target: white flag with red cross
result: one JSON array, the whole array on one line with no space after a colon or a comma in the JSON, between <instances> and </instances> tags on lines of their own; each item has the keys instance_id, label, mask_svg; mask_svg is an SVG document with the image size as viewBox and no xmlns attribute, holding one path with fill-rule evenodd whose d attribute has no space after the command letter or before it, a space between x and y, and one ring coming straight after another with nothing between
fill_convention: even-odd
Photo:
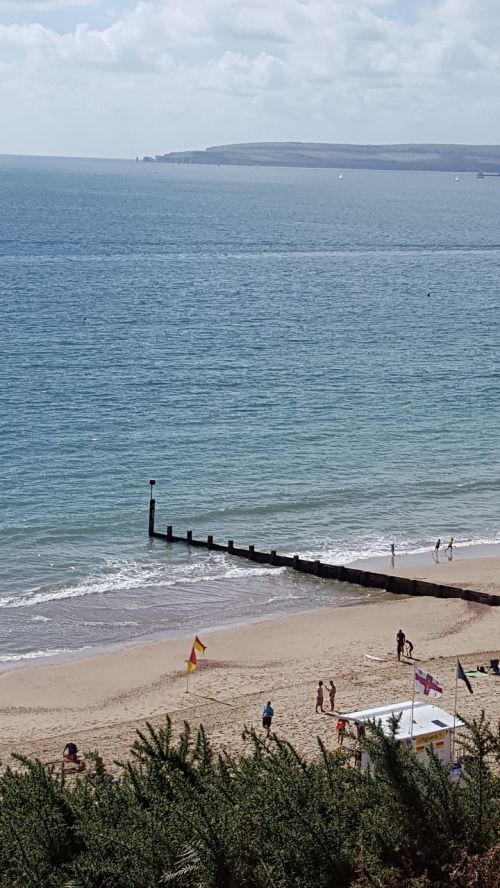
<instances>
[{"instance_id":1,"label":"white flag with red cross","mask_svg":"<svg viewBox=\"0 0 500 888\"><path fill-rule=\"evenodd\" d=\"M443 692L443 686L434 678L428 673L418 668L416 668L414 676L414 688L415 692L422 693L427 696L433 697L440 696Z\"/></svg>"}]
</instances>

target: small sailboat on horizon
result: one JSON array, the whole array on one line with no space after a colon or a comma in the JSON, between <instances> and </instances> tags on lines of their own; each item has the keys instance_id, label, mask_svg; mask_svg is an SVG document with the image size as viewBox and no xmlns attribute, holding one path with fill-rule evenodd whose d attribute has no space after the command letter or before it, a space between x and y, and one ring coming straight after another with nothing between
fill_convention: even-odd
<instances>
[{"instance_id":1,"label":"small sailboat on horizon","mask_svg":"<svg viewBox=\"0 0 500 888\"><path fill-rule=\"evenodd\" d=\"M455 180L454 181L458 182L459 180L459 176L457 176L459 175L455 176Z\"/></svg>"},{"instance_id":2,"label":"small sailboat on horizon","mask_svg":"<svg viewBox=\"0 0 500 888\"><path fill-rule=\"evenodd\" d=\"M343 179L343 172L341 171L338 176L338 179L341 180Z\"/></svg>"}]
</instances>

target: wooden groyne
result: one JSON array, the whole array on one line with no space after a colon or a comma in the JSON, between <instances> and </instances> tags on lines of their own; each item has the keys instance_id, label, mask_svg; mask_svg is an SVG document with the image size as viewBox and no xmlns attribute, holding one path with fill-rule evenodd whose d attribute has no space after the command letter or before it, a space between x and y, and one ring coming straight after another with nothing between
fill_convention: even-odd
<instances>
[{"instance_id":1,"label":"wooden groyne","mask_svg":"<svg viewBox=\"0 0 500 888\"><path fill-rule=\"evenodd\" d=\"M290 556L279 554L275 549L268 552L257 550L253 544L243 548L235 545L230 538L226 544L216 543L212 534L203 539L194 539L192 530L187 530L185 536L180 536L173 533L173 526L168 525L165 532L155 531L155 500L152 496L154 480L151 484L151 493L149 513L149 536L171 543L180 543L193 547L222 552L260 564L287 567L299 572L322 578L340 581L367 588L380 589L394 594L420 596L431 596L437 598L457 599L495 606L500 605L500 596L454 586L445 585L339 565L333 565L317 560L304 559L297 554Z\"/></svg>"}]
</instances>

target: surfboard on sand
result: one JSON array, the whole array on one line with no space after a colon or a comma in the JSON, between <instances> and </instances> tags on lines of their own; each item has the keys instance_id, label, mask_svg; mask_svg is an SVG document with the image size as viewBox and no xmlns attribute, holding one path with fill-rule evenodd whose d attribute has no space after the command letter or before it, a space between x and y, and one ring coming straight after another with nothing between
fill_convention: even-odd
<instances>
[{"instance_id":1,"label":"surfboard on sand","mask_svg":"<svg viewBox=\"0 0 500 888\"><path fill-rule=\"evenodd\" d=\"M385 662L386 660L386 658L384 657L380 657L368 654L365 654L365 658L366 656L368 659L377 661L381 662Z\"/></svg>"}]
</instances>

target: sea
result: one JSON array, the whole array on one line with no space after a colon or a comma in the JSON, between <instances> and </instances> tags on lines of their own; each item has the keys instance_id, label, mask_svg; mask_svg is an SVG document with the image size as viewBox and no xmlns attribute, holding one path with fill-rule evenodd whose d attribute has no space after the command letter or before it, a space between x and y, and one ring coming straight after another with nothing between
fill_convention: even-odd
<instances>
[{"instance_id":1,"label":"sea","mask_svg":"<svg viewBox=\"0 0 500 888\"><path fill-rule=\"evenodd\" d=\"M88 652L158 637L171 637L323 606L371 600L378 593L148 538L149 479L155 479L157 528L202 536L340 563L387 554L392 541L398 554L424 552L449 534L463 547L500 541L500 310L500 180L444 173L349 171L298 169L145 164L128 161L0 157L0 395L0 663L3 667Z\"/></svg>"}]
</instances>

